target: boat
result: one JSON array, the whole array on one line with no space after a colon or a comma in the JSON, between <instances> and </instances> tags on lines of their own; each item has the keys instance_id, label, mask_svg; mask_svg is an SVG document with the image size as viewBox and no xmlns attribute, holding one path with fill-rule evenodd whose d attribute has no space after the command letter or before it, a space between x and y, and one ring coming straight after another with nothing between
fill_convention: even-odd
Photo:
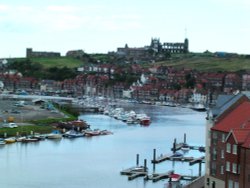
<instances>
[{"instance_id":1,"label":"boat","mask_svg":"<svg viewBox=\"0 0 250 188\"><path fill-rule=\"evenodd\" d=\"M200 103L196 103L198 104L194 104L191 108L191 109L196 111L203 112L207 110L205 106L202 104Z\"/></svg>"},{"instance_id":2,"label":"boat","mask_svg":"<svg viewBox=\"0 0 250 188\"><path fill-rule=\"evenodd\" d=\"M182 151L189 151L190 150L190 146L188 144L184 143L181 148Z\"/></svg>"},{"instance_id":3,"label":"boat","mask_svg":"<svg viewBox=\"0 0 250 188\"><path fill-rule=\"evenodd\" d=\"M150 117L146 116L140 119L140 124L142 125L146 125L146 126L150 124L151 122Z\"/></svg>"},{"instance_id":4,"label":"boat","mask_svg":"<svg viewBox=\"0 0 250 188\"><path fill-rule=\"evenodd\" d=\"M98 129L93 129L95 130L87 129L89 130L85 130L84 133L85 136L97 136L101 134L100 130Z\"/></svg>"},{"instance_id":5,"label":"boat","mask_svg":"<svg viewBox=\"0 0 250 188\"><path fill-rule=\"evenodd\" d=\"M5 139L0 138L0 146L3 145L5 145L7 143L3 140Z\"/></svg>"},{"instance_id":6,"label":"boat","mask_svg":"<svg viewBox=\"0 0 250 188\"><path fill-rule=\"evenodd\" d=\"M72 129L73 130L70 130L66 132L65 132L64 136L68 138L72 138L83 137L84 135L85 134L76 131Z\"/></svg>"},{"instance_id":7,"label":"boat","mask_svg":"<svg viewBox=\"0 0 250 188\"><path fill-rule=\"evenodd\" d=\"M21 142L25 139L27 138L25 137L20 136L22 137L17 137L16 140L17 142Z\"/></svg>"},{"instance_id":8,"label":"boat","mask_svg":"<svg viewBox=\"0 0 250 188\"><path fill-rule=\"evenodd\" d=\"M48 134L46 138L49 139L61 139L62 138L62 134L57 130L53 130L55 131L52 131L52 133Z\"/></svg>"},{"instance_id":9,"label":"boat","mask_svg":"<svg viewBox=\"0 0 250 188\"><path fill-rule=\"evenodd\" d=\"M101 130L100 133L100 135L108 135L113 134L113 132L106 130Z\"/></svg>"},{"instance_id":10,"label":"boat","mask_svg":"<svg viewBox=\"0 0 250 188\"><path fill-rule=\"evenodd\" d=\"M8 144L16 142L16 138L15 137L12 137L4 139L5 143Z\"/></svg>"},{"instance_id":11,"label":"boat","mask_svg":"<svg viewBox=\"0 0 250 188\"><path fill-rule=\"evenodd\" d=\"M171 182L175 182L180 181L181 177L181 175L173 173L169 175L170 181Z\"/></svg>"},{"instance_id":12,"label":"boat","mask_svg":"<svg viewBox=\"0 0 250 188\"><path fill-rule=\"evenodd\" d=\"M36 142L40 140L38 138L28 137L24 139L20 142L26 143L31 142Z\"/></svg>"}]
</instances>

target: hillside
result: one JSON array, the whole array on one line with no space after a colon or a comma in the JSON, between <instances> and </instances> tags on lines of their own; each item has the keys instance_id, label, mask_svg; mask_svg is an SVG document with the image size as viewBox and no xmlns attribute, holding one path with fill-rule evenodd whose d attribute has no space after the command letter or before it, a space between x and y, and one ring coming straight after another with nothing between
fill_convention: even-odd
<instances>
[{"instance_id":1,"label":"hillside","mask_svg":"<svg viewBox=\"0 0 250 188\"><path fill-rule=\"evenodd\" d=\"M220 57L215 57L215 55L195 54L189 54L185 55L173 55L170 60L154 63L158 65L162 65L171 66L177 68L188 68L195 69L201 71L208 72L212 72L223 71L221 72L227 71L231 71L233 72L245 70L250 70L250 59L245 56Z\"/></svg>"},{"instance_id":2,"label":"hillside","mask_svg":"<svg viewBox=\"0 0 250 188\"><path fill-rule=\"evenodd\" d=\"M245 70L250 70L250 60L249 56L240 55L238 56L235 55L231 57L230 56L226 57L217 57L211 53L191 53L187 54L173 54L170 59L152 64L143 64L144 66L149 67L153 65L160 65L171 66L175 68L186 68L195 69L199 71L212 72L216 72L220 71L222 72L226 71L233 72ZM45 68L49 68L54 67L61 68L65 67L70 68L75 68L80 66L87 62L110 62L111 58L106 54L89 54L85 61L68 57L43 58L31 58L31 62L41 64ZM11 61L20 61L25 60L25 58L15 58Z\"/></svg>"},{"instance_id":3,"label":"hillside","mask_svg":"<svg viewBox=\"0 0 250 188\"><path fill-rule=\"evenodd\" d=\"M63 67L74 68L81 66L83 63L82 61L77 59L66 57L59 57L57 58L32 58L31 61L33 61L35 63L39 63L45 67L46 68L54 67L61 68Z\"/></svg>"}]
</instances>

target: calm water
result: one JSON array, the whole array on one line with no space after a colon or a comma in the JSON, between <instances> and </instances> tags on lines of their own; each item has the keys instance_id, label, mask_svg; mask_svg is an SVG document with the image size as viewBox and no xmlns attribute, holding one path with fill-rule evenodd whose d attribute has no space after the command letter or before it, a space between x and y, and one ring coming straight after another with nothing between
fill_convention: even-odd
<instances>
[{"instance_id":1,"label":"calm water","mask_svg":"<svg viewBox=\"0 0 250 188\"><path fill-rule=\"evenodd\" d=\"M179 141L183 141L183 134L187 133L187 142L191 145L205 145L205 113L196 112L189 109L141 105L133 106L127 104L126 109L133 109L139 113L147 113L152 119L152 124L148 127L142 127L138 125L129 126L122 122L100 114L86 114L79 117L85 120L94 128L107 129L113 131L113 135L102 136L89 138L63 139L59 141L51 140L47 140L36 143L30 143L26 144L18 143L7 145L0 148L0 188L78 188L82 187L95 188L103 187L108 188L162 188L167 180L162 180L156 183L150 181L144 182L143 178L139 178L131 181L127 181L127 176L120 176L120 170L135 166L136 160L136 153L140 154L140 164L143 165L144 159L147 159L147 165L151 174L153 170L151 161L153 154L153 149L157 148L157 155L170 153L170 149L175 138ZM190 166L186 163L167 161L156 165L156 172L162 173L172 169L177 173L198 175L198 165ZM197 151L189 151L185 156L202 156L204 154Z\"/></svg>"}]
</instances>

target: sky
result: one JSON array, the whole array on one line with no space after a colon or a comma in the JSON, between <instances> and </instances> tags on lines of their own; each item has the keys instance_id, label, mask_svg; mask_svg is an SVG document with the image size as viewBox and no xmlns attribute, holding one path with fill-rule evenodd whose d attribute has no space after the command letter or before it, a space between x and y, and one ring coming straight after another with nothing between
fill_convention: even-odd
<instances>
[{"instance_id":1,"label":"sky","mask_svg":"<svg viewBox=\"0 0 250 188\"><path fill-rule=\"evenodd\" d=\"M192 52L203 52L207 50L214 52L219 51L243 54L250 54L250 0L128 0L124 1L112 0L14 0L0 0L0 58L26 57L26 48L33 48L34 51L48 51L59 52L64 56L67 51L81 49L88 53L107 53L112 51L116 51L118 47L124 47L126 43L130 47L142 47L150 44L151 38L159 38L161 43L168 42L183 42L186 36L189 40L189 50Z\"/></svg>"}]
</instances>

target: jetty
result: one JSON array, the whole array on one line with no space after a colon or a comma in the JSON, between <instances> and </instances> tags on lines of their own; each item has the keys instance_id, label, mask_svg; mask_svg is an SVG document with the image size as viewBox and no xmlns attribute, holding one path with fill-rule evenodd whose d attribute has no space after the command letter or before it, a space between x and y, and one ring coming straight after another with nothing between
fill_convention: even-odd
<instances>
[{"instance_id":1,"label":"jetty","mask_svg":"<svg viewBox=\"0 0 250 188\"><path fill-rule=\"evenodd\" d=\"M174 139L173 146L171 149L171 151L175 152L182 149L184 145L189 146L187 147L191 150L199 150L201 152L205 152L205 147L203 146L196 146L188 145L186 141L186 133L184 133L184 138L183 142L179 143L177 143L176 139Z\"/></svg>"},{"instance_id":2,"label":"jetty","mask_svg":"<svg viewBox=\"0 0 250 188\"><path fill-rule=\"evenodd\" d=\"M121 171L120 174L122 175L126 175L128 176L128 180L132 180L138 177L145 176L148 174L147 169L143 168L145 167L139 166L135 166L137 167L132 167Z\"/></svg>"},{"instance_id":3,"label":"jetty","mask_svg":"<svg viewBox=\"0 0 250 188\"><path fill-rule=\"evenodd\" d=\"M136 165L135 167L131 167L127 169L121 171L120 174L122 175L126 175L128 176L128 180L132 180L136 178L144 176L144 177L147 176L148 172L147 164L147 160L145 158L144 160L144 166L140 166L139 163L139 154L137 154L136 157Z\"/></svg>"},{"instance_id":4,"label":"jetty","mask_svg":"<svg viewBox=\"0 0 250 188\"><path fill-rule=\"evenodd\" d=\"M151 181L156 182L162 179L165 179L170 177L168 176L174 172L175 171L171 170L165 173L154 173L150 175L146 175L144 179L145 180L153 180Z\"/></svg>"},{"instance_id":5,"label":"jetty","mask_svg":"<svg viewBox=\"0 0 250 188\"><path fill-rule=\"evenodd\" d=\"M174 161L189 162L191 166L192 165L200 162L204 162L204 156L198 158L190 157L180 156L173 154L169 154L163 155L161 154L160 156L156 157L156 149L154 149L153 152L153 159L150 161L154 164L156 164L167 160L172 161Z\"/></svg>"}]
</instances>

